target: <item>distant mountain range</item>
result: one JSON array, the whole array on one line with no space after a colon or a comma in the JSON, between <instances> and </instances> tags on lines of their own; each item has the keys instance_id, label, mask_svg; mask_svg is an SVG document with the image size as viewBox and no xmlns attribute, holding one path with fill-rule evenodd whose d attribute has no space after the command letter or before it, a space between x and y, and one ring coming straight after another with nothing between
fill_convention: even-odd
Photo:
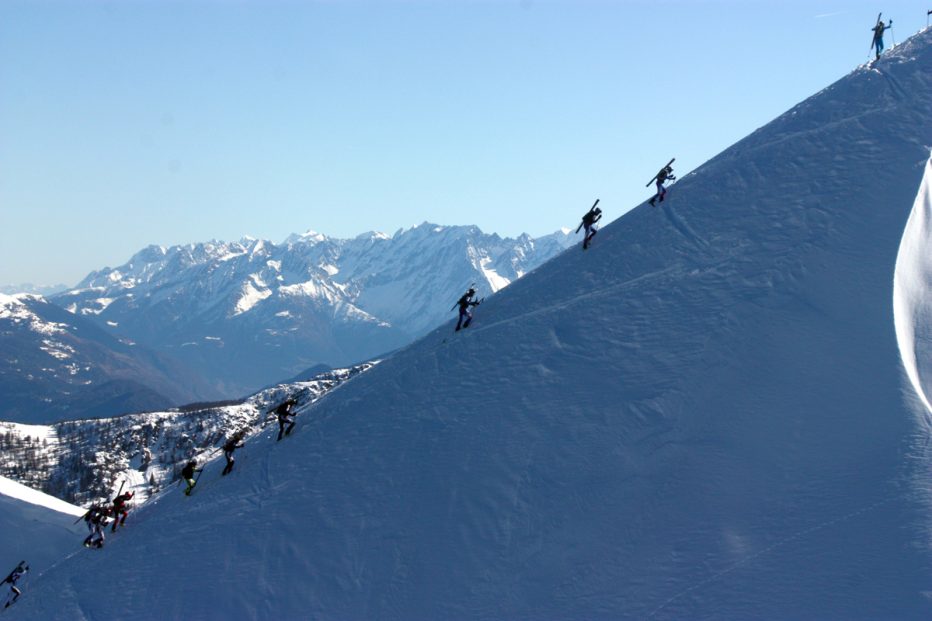
<instances>
[{"instance_id":1,"label":"distant mountain range","mask_svg":"<svg viewBox=\"0 0 932 621\"><path fill-rule=\"evenodd\" d=\"M143 411L165 408L176 403L215 397L217 393L194 372L170 357L120 339L83 317L74 315L38 296L23 294L12 296L0 294L0 395L0 413L4 419L33 423L45 423L68 418L106 416L118 412Z\"/></svg>"},{"instance_id":2,"label":"distant mountain range","mask_svg":"<svg viewBox=\"0 0 932 621\"><path fill-rule=\"evenodd\" d=\"M565 249L576 240L567 229L537 239L524 235L512 239L486 234L474 226L444 226L427 223L391 234L367 233L352 239L334 239L312 231L290 237L278 244L249 237L235 242L216 241L171 247L148 246L122 266L94 271L74 288L43 299L36 296L6 297L36 314L41 324L62 324L56 335L75 352L43 345L47 333L27 334L34 321L19 322L15 330L6 328L0 315L0 338L5 360L0 383L18 396L18 406L0 405L0 417L10 420L47 421L62 417L110 416L135 409L158 409L192 400L239 397L319 365L345 366L372 358L402 346L454 315L449 308L470 284L475 283L480 296L495 292ZM44 415L26 414L23 408L41 398L49 405ZM10 359L7 339L15 340L16 355ZM72 339L94 334L91 340L75 344Z\"/></svg>"},{"instance_id":3,"label":"distant mountain range","mask_svg":"<svg viewBox=\"0 0 932 621\"><path fill-rule=\"evenodd\" d=\"M20 284L12 284L0 285L0 294L13 295L13 294L24 293L46 296L50 296L69 289L69 286L64 284L50 285L36 285L32 283L22 283Z\"/></svg>"}]
</instances>

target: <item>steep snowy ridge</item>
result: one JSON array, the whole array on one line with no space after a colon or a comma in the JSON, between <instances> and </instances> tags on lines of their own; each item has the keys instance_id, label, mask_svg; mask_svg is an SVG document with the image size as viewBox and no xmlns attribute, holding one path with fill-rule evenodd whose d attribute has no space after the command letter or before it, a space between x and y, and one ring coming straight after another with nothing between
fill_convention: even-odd
<instances>
[{"instance_id":1,"label":"steep snowy ridge","mask_svg":"<svg viewBox=\"0 0 932 621\"><path fill-rule=\"evenodd\" d=\"M54 302L97 323L114 334L179 358L213 382L218 391L230 395L244 394L318 363L343 365L369 359L408 343L448 317L449 307L472 281L484 292L494 292L561 251L574 240L563 231L535 240L525 235L513 240L484 234L476 227L422 225L389 236L370 232L349 240L330 239L315 232L290 236L283 245L249 238L229 243L215 241L168 248L151 246L139 252L125 265L92 273L77 288L54 297ZM264 359L264 365L253 365L252 359Z\"/></svg>"},{"instance_id":2,"label":"steep snowy ridge","mask_svg":"<svg viewBox=\"0 0 932 621\"><path fill-rule=\"evenodd\" d=\"M256 437L232 476L219 477L220 463L210 464L195 495L163 493L140 512L137 528L100 554L77 556L44 573L15 612L22 619L101 619L157 613L165 619L927 619L932 613L928 417L904 371L894 325L894 268L932 144L932 38L928 31L906 42L872 66L860 68L681 179L659 209L642 205L601 231L590 250L565 252L485 301L468 331L456 334L446 324L313 405L288 441ZM100 581L107 568L132 566L137 570Z\"/></svg>"}]
</instances>

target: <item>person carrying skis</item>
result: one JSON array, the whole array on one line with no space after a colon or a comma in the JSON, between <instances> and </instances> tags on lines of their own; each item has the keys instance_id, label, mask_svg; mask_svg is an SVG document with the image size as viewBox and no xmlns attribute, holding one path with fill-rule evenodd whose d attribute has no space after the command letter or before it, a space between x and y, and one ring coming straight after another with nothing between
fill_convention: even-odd
<instances>
[{"instance_id":1,"label":"person carrying skis","mask_svg":"<svg viewBox=\"0 0 932 621\"><path fill-rule=\"evenodd\" d=\"M16 582L27 572L29 571L29 567L25 561L21 561L5 579L1 584L9 583L11 586L11 592L12 598L8 599L4 607L7 608L13 604L23 592L16 586Z\"/></svg>"},{"instance_id":2,"label":"person carrying skis","mask_svg":"<svg viewBox=\"0 0 932 621\"><path fill-rule=\"evenodd\" d=\"M227 463L222 472L223 477L233 469L235 461L233 455L234 451L238 448L243 448L244 444L240 442L243 437L244 433L242 430L237 432L229 438L222 448Z\"/></svg>"},{"instance_id":3,"label":"person carrying skis","mask_svg":"<svg viewBox=\"0 0 932 621\"><path fill-rule=\"evenodd\" d=\"M663 184L668 180L671 181L675 181L676 177L672 174L674 169L669 164L660 170L655 178L656 182L657 194L650 199L649 203L654 207L657 200L663 202L666 193L666 189Z\"/></svg>"},{"instance_id":4,"label":"person carrying skis","mask_svg":"<svg viewBox=\"0 0 932 621\"><path fill-rule=\"evenodd\" d=\"M284 435L289 435L295 425L295 413L291 410L296 403L294 399L289 398L274 409L277 416L278 423L280 428L277 440L280 441Z\"/></svg>"},{"instance_id":5,"label":"person carrying skis","mask_svg":"<svg viewBox=\"0 0 932 621\"><path fill-rule=\"evenodd\" d=\"M598 201L598 199L589 211L582 217L582 221L576 231L577 234L580 228L584 227L584 233L583 250L587 249L589 244L596 233L595 223L599 221L601 217L601 209L597 207Z\"/></svg>"},{"instance_id":6,"label":"person carrying skis","mask_svg":"<svg viewBox=\"0 0 932 621\"><path fill-rule=\"evenodd\" d=\"M892 18L886 26L880 19L877 23L872 29L874 33L872 45L876 52L876 57L878 60L884 48L883 35L886 29L892 28Z\"/></svg>"},{"instance_id":7,"label":"person carrying skis","mask_svg":"<svg viewBox=\"0 0 932 621\"><path fill-rule=\"evenodd\" d=\"M98 512L100 509L98 504L93 504L84 515L83 518L90 534L85 541L86 546L93 535L94 531L94 524Z\"/></svg>"},{"instance_id":8,"label":"person carrying skis","mask_svg":"<svg viewBox=\"0 0 932 621\"><path fill-rule=\"evenodd\" d=\"M119 494L113 499L111 512L113 516L114 520L112 528L112 532L116 532L118 526L122 526L125 525L125 521L128 514L128 508L127 504L129 500L133 498L134 494L133 492L128 491L121 494Z\"/></svg>"},{"instance_id":9,"label":"person carrying skis","mask_svg":"<svg viewBox=\"0 0 932 621\"><path fill-rule=\"evenodd\" d=\"M184 467L181 472L181 476L187 484L184 494L190 496L191 492L196 485L195 474L201 472L203 468L197 469L197 462L195 459L191 459Z\"/></svg>"},{"instance_id":10,"label":"person carrying skis","mask_svg":"<svg viewBox=\"0 0 932 621\"><path fill-rule=\"evenodd\" d=\"M454 331L458 331L462 328L467 328L471 322L472 315L468 308L479 305L480 301L474 299L476 292L474 288L470 287L466 293L457 301L454 307L459 306L459 313L458 322Z\"/></svg>"},{"instance_id":11,"label":"person carrying skis","mask_svg":"<svg viewBox=\"0 0 932 621\"><path fill-rule=\"evenodd\" d=\"M84 541L84 546L102 548L105 541L105 537L104 530L108 519L106 507L101 505L94 505L88 512L86 519L88 523L88 528L92 531Z\"/></svg>"}]
</instances>

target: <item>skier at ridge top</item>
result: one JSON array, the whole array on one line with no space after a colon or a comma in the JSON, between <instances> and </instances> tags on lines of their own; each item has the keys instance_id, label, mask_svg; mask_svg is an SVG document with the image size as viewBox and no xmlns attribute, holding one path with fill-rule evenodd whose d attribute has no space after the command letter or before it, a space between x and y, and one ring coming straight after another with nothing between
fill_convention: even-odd
<instances>
[{"instance_id":1,"label":"skier at ridge top","mask_svg":"<svg viewBox=\"0 0 932 621\"><path fill-rule=\"evenodd\" d=\"M883 35L886 29L892 28L892 18L886 26L879 18L877 23L871 30L875 33L872 42L872 47L876 52L876 58L878 60L884 48Z\"/></svg>"}]
</instances>

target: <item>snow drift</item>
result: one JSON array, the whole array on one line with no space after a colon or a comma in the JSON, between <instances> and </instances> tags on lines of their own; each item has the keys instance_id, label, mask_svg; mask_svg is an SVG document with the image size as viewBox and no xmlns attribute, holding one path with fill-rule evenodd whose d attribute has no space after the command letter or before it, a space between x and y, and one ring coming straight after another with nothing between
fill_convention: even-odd
<instances>
[{"instance_id":1,"label":"snow drift","mask_svg":"<svg viewBox=\"0 0 932 621\"><path fill-rule=\"evenodd\" d=\"M708 618L823 619L928 618L932 611L927 429L923 409L906 377L894 327L893 268L932 142L932 33L912 38L872 67L862 67L746 138L675 184L662 208L640 207L601 231L590 250L571 249L487 300L469 331L454 335L450 326L436 330L301 414L297 435L277 444L271 436L252 439L232 475L221 479L219 462L209 466L195 495L165 494L139 514L138 523L103 552L78 556L46 573L15 612L23 618L94 619L156 615L166 619L704 619Z\"/></svg>"},{"instance_id":2,"label":"snow drift","mask_svg":"<svg viewBox=\"0 0 932 621\"><path fill-rule=\"evenodd\" d=\"M1 581L22 560L26 560L33 573L28 575L30 579L37 573L45 572L49 567L80 547L80 542L87 533L83 523L75 524L75 520L84 514L85 510L17 483L5 477L0 476L0 565ZM10 585L0 586L0 596L6 596Z\"/></svg>"},{"instance_id":3,"label":"snow drift","mask_svg":"<svg viewBox=\"0 0 932 621\"><path fill-rule=\"evenodd\" d=\"M932 161L927 166L922 185L904 232L896 265L896 274L894 290L896 329L904 366L915 391L931 415L932 407L929 402L929 387L932 383L932 304L932 213Z\"/></svg>"}]
</instances>

